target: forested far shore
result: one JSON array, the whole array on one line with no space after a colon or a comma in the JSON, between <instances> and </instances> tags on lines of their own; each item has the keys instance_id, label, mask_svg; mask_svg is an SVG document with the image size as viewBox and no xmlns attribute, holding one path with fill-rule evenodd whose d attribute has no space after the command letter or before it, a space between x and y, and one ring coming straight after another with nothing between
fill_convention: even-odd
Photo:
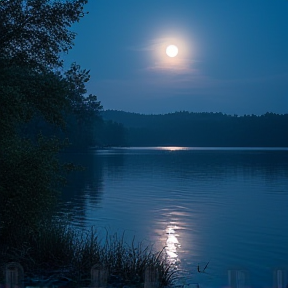
<instances>
[{"instance_id":1,"label":"forested far shore","mask_svg":"<svg viewBox=\"0 0 288 288\"><path fill-rule=\"evenodd\" d=\"M246 115L242 116L234 115L229 115L221 113L203 112L199 113L183 111L166 114L153 114L149 115L113 110L101 111L101 116L106 123L110 123L110 127L114 127L115 133L115 140L111 133L109 141L105 137L107 146L184 146L217 147L288 147L288 114L284 114L266 113L262 115Z\"/></svg>"}]
</instances>

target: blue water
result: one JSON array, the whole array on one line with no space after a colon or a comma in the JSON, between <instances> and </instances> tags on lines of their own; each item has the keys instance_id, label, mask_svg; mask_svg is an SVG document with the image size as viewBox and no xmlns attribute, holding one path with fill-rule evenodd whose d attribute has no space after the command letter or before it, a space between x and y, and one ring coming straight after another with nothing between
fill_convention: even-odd
<instances>
[{"instance_id":1,"label":"blue water","mask_svg":"<svg viewBox=\"0 0 288 288\"><path fill-rule=\"evenodd\" d=\"M167 245L168 260L176 265L179 272L178 284L200 283L200 287L222 287L229 286L229 270L242 270L241 274L252 287L273 287L273 274L277 269L288 270L288 231L287 227L288 211L288 150L279 149L239 148L171 148L142 148L95 150L88 153L70 155L77 162L87 167L86 171L75 173L71 179L62 199L65 212L71 213L74 225L78 227L88 227L92 225L97 226L100 234L106 228L112 233L116 231L120 233L124 231L128 243L135 235L137 240L147 243L153 243L156 251ZM202 271L209 261L205 271L200 273L196 270Z\"/></svg>"}]
</instances>

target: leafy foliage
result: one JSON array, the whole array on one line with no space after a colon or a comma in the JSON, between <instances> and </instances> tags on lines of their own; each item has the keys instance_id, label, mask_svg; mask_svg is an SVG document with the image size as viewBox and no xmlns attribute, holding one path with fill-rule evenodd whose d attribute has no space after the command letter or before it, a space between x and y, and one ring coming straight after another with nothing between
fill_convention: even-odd
<instances>
[{"instance_id":1,"label":"leafy foliage","mask_svg":"<svg viewBox=\"0 0 288 288\"><path fill-rule=\"evenodd\" d=\"M0 90L1 96L0 103L1 123L2 131L11 133L20 123L26 123L32 119L33 117L41 115L45 120L56 125L63 125L62 111L68 108L69 102L69 98L66 96L67 86L65 79L59 74L48 71L39 72L32 70L28 67L22 67L14 65L8 66L8 61L3 61L2 59L0 67Z\"/></svg>"},{"instance_id":2,"label":"leafy foliage","mask_svg":"<svg viewBox=\"0 0 288 288\"><path fill-rule=\"evenodd\" d=\"M40 137L35 146L28 140L16 137L15 139L8 138L0 143L3 145L0 154L1 163L0 172L0 225L1 231L0 236L1 244L8 243L17 246L18 241L25 241L27 234L38 232L41 221L51 216L59 192L59 188L65 181L65 168L59 162L55 155L61 145L57 139L48 140ZM23 233L23 227L26 227L26 233Z\"/></svg>"},{"instance_id":3,"label":"leafy foliage","mask_svg":"<svg viewBox=\"0 0 288 288\"><path fill-rule=\"evenodd\" d=\"M84 16L83 8L86 0L65 1L35 0L5 0L0 2L0 133L0 228L1 245L7 243L15 245L28 234L38 233L43 219L52 216L52 208L68 167L59 163L57 154L63 147L64 137L57 139L52 136L65 129L68 117L77 119L79 123L85 120L87 125L91 118L97 118L98 109L102 108L96 96L90 95L86 97L85 83L89 80L89 71L82 70L75 64L65 73L60 73L62 62L60 52L66 52L72 47L75 33L70 31L70 26ZM41 136L41 132L47 132L47 126L50 130L45 137Z\"/></svg>"},{"instance_id":4,"label":"leafy foliage","mask_svg":"<svg viewBox=\"0 0 288 288\"><path fill-rule=\"evenodd\" d=\"M83 8L87 0L62 1L46 0L5 0L0 2L0 54L2 58L9 59L9 63L15 63L21 66L28 66L35 69L42 70L57 68L62 66L63 62L60 57L60 52L68 52L72 47L76 33L69 30L72 24L79 21L84 15Z\"/></svg>"},{"instance_id":5,"label":"leafy foliage","mask_svg":"<svg viewBox=\"0 0 288 288\"><path fill-rule=\"evenodd\" d=\"M68 96L70 100L70 113L66 116L67 124L67 134L70 140L74 146L83 147L92 146L96 144L96 131L95 131L97 123L101 121L99 112L102 110L102 106L95 95L90 94L86 97L87 91L85 87L85 83L89 81L90 78L89 71L85 70L81 70L80 66L73 62L70 69L65 73L66 80L68 81Z\"/></svg>"}]
</instances>

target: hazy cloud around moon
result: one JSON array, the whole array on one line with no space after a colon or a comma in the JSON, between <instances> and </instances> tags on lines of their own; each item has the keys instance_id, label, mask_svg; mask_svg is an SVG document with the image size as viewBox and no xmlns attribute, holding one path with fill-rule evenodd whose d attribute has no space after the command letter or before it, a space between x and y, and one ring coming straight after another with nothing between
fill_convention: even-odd
<instances>
[{"instance_id":1,"label":"hazy cloud around moon","mask_svg":"<svg viewBox=\"0 0 288 288\"><path fill-rule=\"evenodd\" d=\"M191 55L186 51L189 51L187 43L185 46L185 42L176 38L167 37L165 38L160 38L151 40L146 44L145 44L127 48L132 51L148 53L150 54L148 58L149 60L147 63L146 67L142 67L142 71L143 70L158 72L165 73L188 74L197 72L196 68L192 66L196 61L192 59ZM165 48L170 45L176 45L179 50L178 56L172 58L167 56Z\"/></svg>"}]
</instances>

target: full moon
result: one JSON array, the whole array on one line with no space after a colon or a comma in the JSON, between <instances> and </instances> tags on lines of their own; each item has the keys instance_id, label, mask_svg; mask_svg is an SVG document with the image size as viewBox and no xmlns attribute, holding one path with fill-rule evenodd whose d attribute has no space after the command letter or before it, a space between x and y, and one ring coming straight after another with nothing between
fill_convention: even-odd
<instances>
[{"instance_id":1,"label":"full moon","mask_svg":"<svg viewBox=\"0 0 288 288\"><path fill-rule=\"evenodd\" d=\"M173 57L177 56L178 52L178 47L174 45L169 45L166 49L166 53L169 57Z\"/></svg>"}]
</instances>

